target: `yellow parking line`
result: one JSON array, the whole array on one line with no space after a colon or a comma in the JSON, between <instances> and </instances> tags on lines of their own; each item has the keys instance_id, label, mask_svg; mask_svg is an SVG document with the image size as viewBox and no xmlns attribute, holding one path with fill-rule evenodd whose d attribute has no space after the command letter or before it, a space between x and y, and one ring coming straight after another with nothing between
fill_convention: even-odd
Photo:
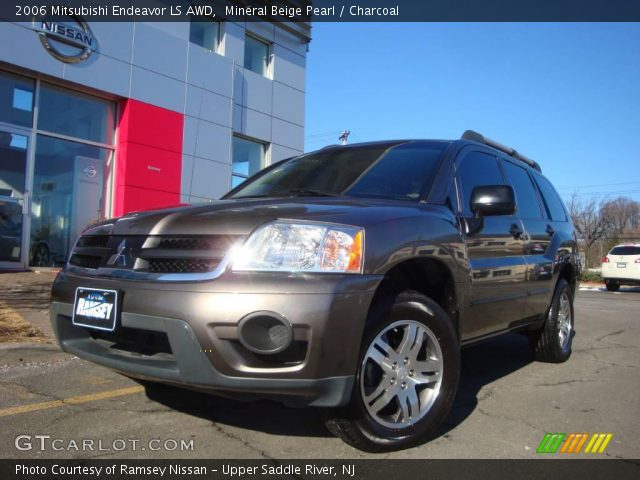
<instances>
[{"instance_id":1,"label":"yellow parking line","mask_svg":"<svg viewBox=\"0 0 640 480\"><path fill-rule=\"evenodd\" d=\"M65 399L44 402L0 409L0 417L15 415L25 413L70 405L79 404L106 399L111 398L139 393L144 391L144 387L140 386L134 386L125 388L101 392L92 394L76 396Z\"/></svg>"}]
</instances>

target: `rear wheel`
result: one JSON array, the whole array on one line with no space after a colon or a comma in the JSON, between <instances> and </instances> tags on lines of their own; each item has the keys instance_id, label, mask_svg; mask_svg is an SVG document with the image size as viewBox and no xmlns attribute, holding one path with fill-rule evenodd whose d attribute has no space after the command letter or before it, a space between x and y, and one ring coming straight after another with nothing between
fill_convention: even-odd
<instances>
[{"instance_id":1,"label":"rear wheel","mask_svg":"<svg viewBox=\"0 0 640 480\"><path fill-rule=\"evenodd\" d=\"M574 332L574 319L573 296L569 283L564 279L560 279L557 283L552 301L546 316L545 324L538 332L534 333L531 339L535 357L538 361L554 363L560 363L565 361L571 356L571 349Z\"/></svg>"},{"instance_id":2,"label":"rear wheel","mask_svg":"<svg viewBox=\"0 0 640 480\"><path fill-rule=\"evenodd\" d=\"M620 282L615 281L611 280L605 280L605 285L608 291L612 291L614 292L619 290L620 286Z\"/></svg>"},{"instance_id":3,"label":"rear wheel","mask_svg":"<svg viewBox=\"0 0 640 480\"><path fill-rule=\"evenodd\" d=\"M460 365L458 339L451 321L439 305L420 293L407 290L385 304L391 307L373 309L371 327L365 336L361 350L360 361L351 402L347 407L325 411L327 428L346 442L359 449L373 452L388 451L407 447L418 443L436 430L448 413L453 402L458 384Z\"/></svg>"}]
</instances>

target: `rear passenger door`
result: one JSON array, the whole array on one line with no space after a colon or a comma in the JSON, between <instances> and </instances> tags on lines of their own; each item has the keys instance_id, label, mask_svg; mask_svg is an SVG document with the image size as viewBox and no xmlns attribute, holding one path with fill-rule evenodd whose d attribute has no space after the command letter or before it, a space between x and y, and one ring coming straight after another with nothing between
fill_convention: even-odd
<instances>
[{"instance_id":1,"label":"rear passenger door","mask_svg":"<svg viewBox=\"0 0 640 480\"><path fill-rule=\"evenodd\" d=\"M466 236L465 241L470 264L471 276L471 284L470 301L465 311L465 321L461 324L463 341L480 337L505 329L524 316L527 293L525 280L527 267L523 255L523 228L517 217L513 215L484 217L483 226L478 232ZM459 217L463 230L475 221L470 205L471 194L475 187L485 185L505 185L506 181L500 169L497 157L485 151L467 150L456 163L456 181L459 203Z\"/></svg>"},{"instance_id":2,"label":"rear passenger door","mask_svg":"<svg viewBox=\"0 0 640 480\"><path fill-rule=\"evenodd\" d=\"M523 243L524 241L524 257L527 265L526 274L526 284L528 295L528 299L525 311L525 317L534 316L545 310L549 303L548 298L553 287L553 255L550 251L550 245L554 230L547 216L532 178L527 168L515 160L503 158L502 163L504 171L515 191L517 208L516 213L524 227Z\"/></svg>"}]
</instances>

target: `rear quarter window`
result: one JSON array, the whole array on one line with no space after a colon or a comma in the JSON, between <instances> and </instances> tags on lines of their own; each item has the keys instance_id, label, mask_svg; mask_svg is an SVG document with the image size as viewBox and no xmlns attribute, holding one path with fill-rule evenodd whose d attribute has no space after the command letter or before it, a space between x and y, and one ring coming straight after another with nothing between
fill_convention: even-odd
<instances>
[{"instance_id":1,"label":"rear quarter window","mask_svg":"<svg viewBox=\"0 0 640 480\"><path fill-rule=\"evenodd\" d=\"M539 174L534 174L535 180L542 195L545 206L550 217L554 221L567 221L566 211L562 201L554 188L548 180L543 176Z\"/></svg>"}]
</instances>

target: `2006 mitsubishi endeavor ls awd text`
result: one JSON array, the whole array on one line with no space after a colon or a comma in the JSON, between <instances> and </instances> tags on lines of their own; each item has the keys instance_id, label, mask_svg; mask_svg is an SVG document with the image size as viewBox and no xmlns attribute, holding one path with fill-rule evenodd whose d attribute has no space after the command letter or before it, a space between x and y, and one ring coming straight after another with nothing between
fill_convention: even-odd
<instances>
[{"instance_id":1,"label":"2006 mitsubishi endeavor ls awd text","mask_svg":"<svg viewBox=\"0 0 640 480\"><path fill-rule=\"evenodd\" d=\"M432 435L447 415L459 387L460 347L499 334L516 330L529 335L536 359L559 363L569 359L574 329L573 301L577 274L575 234L566 208L536 162L470 130L457 141L408 140L334 146L273 164L212 204L130 214L88 228L78 240L67 263L53 285L51 319L62 349L143 381L154 381L243 398L271 398L289 405L325 407L328 428L350 444L372 452L408 447Z\"/></svg>"}]
</instances>

